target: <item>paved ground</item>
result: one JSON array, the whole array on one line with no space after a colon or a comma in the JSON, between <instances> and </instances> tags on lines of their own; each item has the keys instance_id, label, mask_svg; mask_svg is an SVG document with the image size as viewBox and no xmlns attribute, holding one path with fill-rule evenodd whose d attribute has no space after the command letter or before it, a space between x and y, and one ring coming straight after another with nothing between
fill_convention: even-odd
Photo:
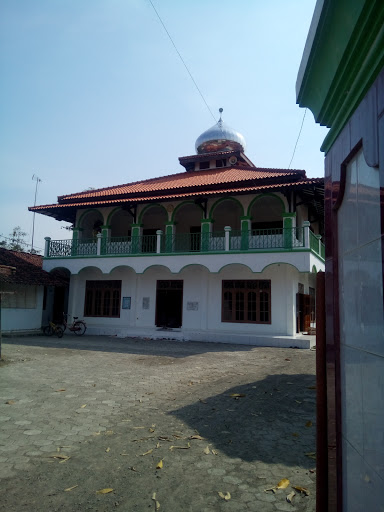
<instances>
[{"instance_id":1,"label":"paved ground","mask_svg":"<svg viewBox=\"0 0 384 512\"><path fill-rule=\"evenodd\" d=\"M11 511L155 511L159 504L161 512L260 511L315 511L315 460L306 454L315 452L315 352L306 350L262 348L236 345L173 342L86 336L81 339L67 336L61 340L36 336L3 340L3 362L0 368L0 510ZM291 505L285 499L293 490L292 485L308 488L310 496L297 492ZM286 489L264 492L285 477L291 484ZM96 494L101 489L114 489L107 494Z\"/></svg>"}]
</instances>

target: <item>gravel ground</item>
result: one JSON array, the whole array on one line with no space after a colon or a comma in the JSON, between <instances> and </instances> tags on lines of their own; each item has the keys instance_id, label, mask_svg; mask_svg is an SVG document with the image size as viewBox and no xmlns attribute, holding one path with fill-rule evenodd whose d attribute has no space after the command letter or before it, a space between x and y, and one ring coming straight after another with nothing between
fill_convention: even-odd
<instances>
[{"instance_id":1,"label":"gravel ground","mask_svg":"<svg viewBox=\"0 0 384 512\"><path fill-rule=\"evenodd\" d=\"M35 336L3 339L3 362L0 367L0 511L24 511L157 511L164 512L257 511L315 511L315 351L204 343L182 343L165 340L156 341L98 336L51 338ZM283 479L289 479L289 485L283 489L271 490ZM294 490L292 486L305 487L310 495ZM296 493L291 504L286 499L291 492ZM106 489L111 492L97 493Z\"/></svg>"}]
</instances>

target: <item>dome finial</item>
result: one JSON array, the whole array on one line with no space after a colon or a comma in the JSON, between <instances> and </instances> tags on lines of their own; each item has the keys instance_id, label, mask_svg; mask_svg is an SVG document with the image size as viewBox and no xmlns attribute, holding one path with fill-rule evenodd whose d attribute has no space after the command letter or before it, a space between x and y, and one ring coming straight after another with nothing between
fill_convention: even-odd
<instances>
[{"instance_id":1,"label":"dome finial","mask_svg":"<svg viewBox=\"0 0 384 512\"><path fill-rule=\"evenodd\" d=\"M223 113L223 108L219 108L220 117L219 122L222 121L221 117L222 111Z\"/></svg>"}]
</instances>

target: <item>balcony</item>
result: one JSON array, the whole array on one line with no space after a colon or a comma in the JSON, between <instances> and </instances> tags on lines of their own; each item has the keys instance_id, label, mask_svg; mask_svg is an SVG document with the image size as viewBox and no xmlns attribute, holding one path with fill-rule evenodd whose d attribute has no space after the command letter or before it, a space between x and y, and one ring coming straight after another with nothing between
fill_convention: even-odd
<instances>
[{"instance_id":1,"label":"balcony","mask_svg":"<svg viewBox=\"0 0 384 512\"><path fill-rule=\"evenodd\" d=\"M103 238L99 233L96 238L72 240L52 240L46 237L45 258L73 258L123 256L132 257L141 255L150 256L170 256L174 255L238 253L277 252L310 251L323 261L325 256L324 247L319 236L313 234L309 229L308 225L303 227L241 231L235 231L227 226L223 232L165 234L160 230L154 235Z\"/></svg>"}]
</instances>

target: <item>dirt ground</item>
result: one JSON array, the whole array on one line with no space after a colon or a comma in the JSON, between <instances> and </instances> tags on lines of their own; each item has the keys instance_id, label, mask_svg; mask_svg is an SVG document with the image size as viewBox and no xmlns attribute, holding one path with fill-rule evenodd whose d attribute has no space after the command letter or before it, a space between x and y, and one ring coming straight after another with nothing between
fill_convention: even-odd
<instances>
[{"instance_id":1,"label":"dirt ground","mask_svg":"<svg viewBox=\"0 0 384 512\"><path fill-rule=\"evenodd\" d=\"M39 337L3 339L4 363L0 368L0 511L138 511L182 512L235 511L315 511L315 352L307 350L264 348L235 345L144 340L86 336L82 338L65 337L61 340ZM290 481L286 488L272 490L283 478ZM297 491L292 486L303 486L309 494ZM295 495L291 504L285 499L293 491Z\"/></svg>"}]
</instances>

